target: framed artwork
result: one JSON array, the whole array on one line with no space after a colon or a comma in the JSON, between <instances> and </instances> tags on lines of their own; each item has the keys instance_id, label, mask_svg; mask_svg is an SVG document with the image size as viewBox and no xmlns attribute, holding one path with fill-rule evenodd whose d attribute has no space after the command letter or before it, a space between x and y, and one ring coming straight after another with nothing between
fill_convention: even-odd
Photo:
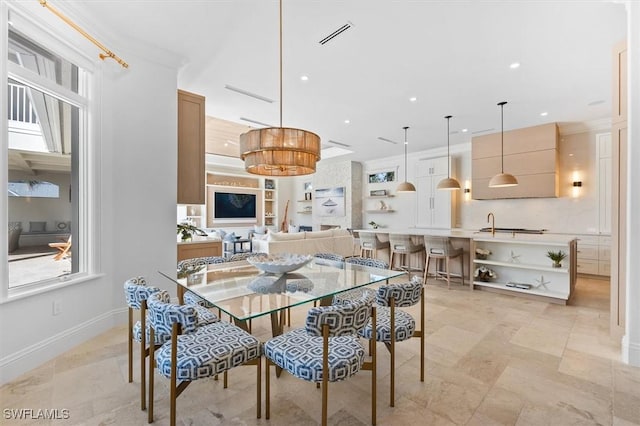
<instances>
[{"instance_id":1,"label":"framed artwork","mask_svg":"<svg viewBox=\"0 0 640 426\"><path fill-rule=\"evenodd\" d=\"M368 183L372 184L375 183L382 183L391 182L395 181L395 171L384 171L380 172L372 173L368 174Z\"/></svg>"},{"instance_id":2,"label":"framed artwork","mask_svg":"<svg viewBox=\"0 0 640 426\"><path fill-rule=\"evenodd\" d=\"M345 217L345 187L337 187L335 188L315 189L315 200L313 210L320 217Z\"/></svg>"},{"instance_id":3,"label":"framed artwork","mask_svg":"<svg viewBox=\"0 0 640 426\"><path fill-rule=\"evenodd\" d=\"M312 182L304 182L304 192L310 192L312 189Z\"/></svg>"},{"instance_id":4,"label":"framed artwork","mask_svg":"<svg viewBox=\"0 0 640 426\"><path fill-rule=\"evenodd\" d=\"M265 189L275 189L275 184L274 180L270 179L265 179Z\"/></svg>"}]
</instances>

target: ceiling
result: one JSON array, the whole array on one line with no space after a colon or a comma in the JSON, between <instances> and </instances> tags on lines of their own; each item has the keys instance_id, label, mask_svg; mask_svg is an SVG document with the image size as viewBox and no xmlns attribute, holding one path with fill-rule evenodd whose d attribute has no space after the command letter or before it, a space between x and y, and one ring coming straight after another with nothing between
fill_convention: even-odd
<instances>
[{"instance_id":1,"label":"ceiling","mask_svg":"<svg viewBox=\"0 0 640 426\"><path fill-rule=\"evenodd\" d=\"M626 16L624 5L608 1L461 1L283 0L283 125L312 131L320 135L324 146L333 146L333 141L348 145L354 153L344 158L366 160L402 154L403 126L408 126L409 153L446 145L446 115L451 115L451 144L468 142L473 134L500 131L500 112L497 102L508 101L504 111L504 130L552 122L573 123L610 117L612 45L626 37ZM242 117L273 125L279 125L278 2L261 0L245 1L144 1L114 2L94 1L72 2L73 13L112 44L107 46L125 59L132 46L149 46L181 61L178 87L206 96L206 115L250 126ZM319 41L348 22L353 26L322 46ZM271 99L272 104L224 88L228 85ZM393 144L377 139L381 137L400 143ZM516 61L520 68L509 68Z\"/></svg>"}]
</instances>

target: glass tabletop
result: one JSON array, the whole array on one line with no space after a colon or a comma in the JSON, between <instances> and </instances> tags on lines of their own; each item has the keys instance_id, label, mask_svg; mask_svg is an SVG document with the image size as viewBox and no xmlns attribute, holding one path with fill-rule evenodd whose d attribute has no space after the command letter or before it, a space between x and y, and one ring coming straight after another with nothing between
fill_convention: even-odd
<instances>
[{"instance_id":1,"label":"glass tabletop","mask_svg":"<svg viewBox=\"0 0 640 426\"><path fill-rule=\"evenodd\" d=\"M322 259L314 259L313 261L293 272L282 274L265 273L245 261L231 262L207 265L185 277L177 277L177 272L165 273L160 270L160 274L175 282L181 291L189 290L237 320L242 321L279 311L283 309L330 297L337 293L386 281L391 278L403 276L407 272L368 267L346 263L329 261Z\"/></svg>"}]
</instances>

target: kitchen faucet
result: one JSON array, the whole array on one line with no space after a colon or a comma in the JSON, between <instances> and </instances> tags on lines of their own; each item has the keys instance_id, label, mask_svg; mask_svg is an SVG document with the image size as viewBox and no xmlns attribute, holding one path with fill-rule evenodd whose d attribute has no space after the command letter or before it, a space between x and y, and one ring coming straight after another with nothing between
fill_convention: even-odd
<instances>
[{"instance_id":1,"label":"kitchen faucet","mask_svg":"<svg viewBox=\"0 0 640 426\"><path fill-rule=\"evenodd\" d=\"M487 217L487 222L490 222L492 226L491 227L492 236L495 236L495 218L494 213L490 212ZM490 220L491 217L491 222Z\"/></svg>"}]
</instances>

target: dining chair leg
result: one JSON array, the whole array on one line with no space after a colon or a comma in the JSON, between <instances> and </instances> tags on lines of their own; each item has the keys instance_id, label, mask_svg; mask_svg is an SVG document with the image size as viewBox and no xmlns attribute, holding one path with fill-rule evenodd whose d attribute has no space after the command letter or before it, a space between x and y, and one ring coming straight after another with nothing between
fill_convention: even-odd
<instances>
[{"instance_id":1,"label":"dining chair leg","mask_svg":"<svg viewBox=\"0 0 640 426\"><path fill-rule=\"evenodd\" d=\"M141 310L140 309L141 315L141 330L140 353L140 379L141 381L140 388L141 410L145 411L146 407L146 371L145 364L147 352L146 331L146 300L143 300Z\"/></svg>"},{"instance_id":2,"label":"dining chair leg","mask_svg":"<svg viewBox=\"0 0 640 426\"><path fill-rule=\"evenodd\" d=\"M128 309L128 382L132 384L133 378L133 319L133 311L130 306Z\"/></svg>"},{"instance_id":3,"label":"dining chair leg","mask_svg":"<svg viewBox=\"0 0 640 426\"><path fill-rule=\"evenodd\" d=\"M325 324L323 327L323 366L322 389L322 426L327 426L327 421L328 387L328 350L329 342L328 344L329 334L329 327Z\"/></svg>"},{"instance_id":4,"label":"dining chair leg","mask_svg":"<svg viewBox=\"0 0 640 426\"><path fill-rule=\"evenodd\" d=\"M265 419L268 420L270 419L270 367L271 361L265 357Z\"/></svg>"},{"instance_id":5,"label":"dining chair leg","mask_svg":"<svg viewBox=\"0 0 640 426\"><path fill-rule=\"evenodd\" d=\"M421 310L420 314L421 318L420 322L421 322L420 328L421 332L420 337L420 352L421 356L420 367L421 370L420 375L420 381L424 382L425 355L425 294L425 288L424 283L421 292Z\"/></svg>"},{"instance_id":6,"label":"dining chair leg","mask_svg":"<svg viewBox=\"0 0 640 426\"><path fill-rule=\"evenodd\" d=\"M448 255L446 258L446 272L448 289L450 290L450 258Z\"/></svg>"},{"instance_id":7,"label":"dining chair leg","mask_svg":"<svg viewBox=\"0 0 640 426\"><path fill-rule=\"evenodd\" d=\"M390 253L389 268L391 270L393 270L393 264L394 252L392 249Z\"/></svg>"},{"instance_id":8,"label":"dining chair leg","mask_svg":"<svg viewBox=\"0 0 640 426\"><path fill-rule=\"evenodd\" d=\"M423 276L423 282L426 286L428 276L428 272L430 260L430 257L428 253L426 255L425 268Z\"/></svg>"},{"instance_id":9,"label":"dining chair leg","mask_svg":"<svg viewBox=\"0 0 640 426\"><path fill-rule=\"evenodd\" d=\"M391 332L390 355L391 362L390 381L390 406L393 407L395 406L395 342L396 338L395 327L395 301L393 297L390 300L390 328Z\"/></svg>"},{"instance_id":10,"label":"dining chair leg","mask_svg":"<svg viewBox=\"0 0 640 426\"><path fill-rule=\"evenodd\" d=\"M372 425L376 426L376 421L377 415L376 411L377 391L377 356L376 352L377 320L376 308L373 305L371 309L372 311L371 315L372 327L372 338L369 340L370 344L370 354L372 358L371 371L371 394L372 392L371 401L372 406L371 409L372 421Z\"/></svg>"},{"instance_id":11,"label":"dining chair leg","mask_svg":"<svg viewBox=\"0 0 640 426\"><path fill-rule=\"evenodd\" d=\"M226 389L227 389L228 385L228 375L226 369L223 373L223 388Z\"/></svg>"},{"instance_id":12,"label":"dining chair leg","mask_svg":"<svg viewBox=\"0 0 640 426\"><path fill-rule=\"evenodd\" d=\"M262 407L261 406L262 400L261 396L262 380L262 370L261 372L262 364L262 357L257 358L257 418L260 419L261 417L261 411Z\"/></svg>"},{"instance_id":13,"label":"dining chair leg","mask_svg":"<svg viewBox=\"0 0 640 426\"><path fill-rule=\"evenodd\" d=\"M149 345L149 358L148 362L149 378L148 406L148 424L153 422L154 396L154 379L155 367L154 369L155 361L155 345ZM154 327L150 327L150 341L155 341Z\"/></svg>"},{"instance_id":14,"label":"dining chair leg","mask_svg":"<svg viewBox=\"0 0 640 426\"><path fill-rule=\"evenodd\" d=\"M171 362L170 385L170 426L176 426L176 403L178 394L177 389L177 370L176 366L177 362L177 339L179 324L175 323L173 325L171 345Z\"/></svg>"}]
</instances>

